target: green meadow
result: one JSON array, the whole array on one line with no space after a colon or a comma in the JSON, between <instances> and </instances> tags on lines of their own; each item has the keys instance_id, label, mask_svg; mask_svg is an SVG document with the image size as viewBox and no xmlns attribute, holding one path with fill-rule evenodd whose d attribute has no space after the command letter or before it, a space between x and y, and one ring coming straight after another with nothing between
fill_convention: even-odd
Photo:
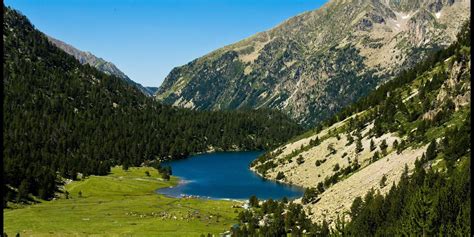
<instances>
[{"instance_id":1,"label":"green meadow","mask_svg":"<svg viewBox=\"0 0 474 237\"><path fill-rule=\"evenodd\" d=\"M42 201L36 204L23 206L18 208L4 209L4 231L10 236L14 236L18 233L22 236L198 236L209 233L217 235L228 230L236 221L238 209L231 207L238 203L227 201L196 199L172 198L155 193L156 189L172 186L178 183L177 178L172 177L170 181L163 181L156 169L143 167L137 168L130 168L127 172L116 166L108 176L92 176L80 181L74 181L66 185L65 189L69 192L69 199L64 197L50 201ZM149 172L149 176L145 174L145 170Z\"/></svg>"}]
</instances>

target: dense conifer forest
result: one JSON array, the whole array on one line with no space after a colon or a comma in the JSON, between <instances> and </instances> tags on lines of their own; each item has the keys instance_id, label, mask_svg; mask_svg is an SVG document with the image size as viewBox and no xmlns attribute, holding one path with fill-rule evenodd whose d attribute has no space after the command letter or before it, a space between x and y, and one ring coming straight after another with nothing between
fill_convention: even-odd
<instances>
[{"instance_id":1,"label":"dense conifer forest","mask_svg":"<svg viewBox=\"0 0 474 237\"><path fill-rule=\"evenodd\" d=\"M90 66L82 65L71 56L49 43L44 34L35 29L25 16L13 9L4 7L4 44L5 56L3 81L5 91L3 115L4 119L4 201L26 201L30 194L45 199L52 198L63 178L76 179L79 173L83 176L107 174L112 166L121 165L125 167L142 165L146 161L182 158L194 153L207 151L211 149L224 150L263 150L276 146L302 131L301 127L280 113L267 110L254 110L207 112L197 112L163 105L144 95L118 78L104 74Z\"/></svg>"}]
</instances>

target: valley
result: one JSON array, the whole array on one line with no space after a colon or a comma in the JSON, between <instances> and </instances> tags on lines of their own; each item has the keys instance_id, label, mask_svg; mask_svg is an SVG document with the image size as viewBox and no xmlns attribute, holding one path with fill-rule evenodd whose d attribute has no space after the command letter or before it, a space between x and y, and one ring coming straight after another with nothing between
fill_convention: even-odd
<instances>
[{"instance_id":1,"label":"valley","mask_svg":"<svg viewBox=\"0 0 474 237\"><path fill-rule=\"evenodd\" d=\"M294 16L271 29L211 52L171 71L160 87L145 87L131 79L112 63L45 34L39 30L19 11L4 5L4 59L3 148L4 181L2 187L5 236L310 236L466 236L470 234L471 84L471 32L469 18L470 2L465 0L360 0L356 1L330 0L323 7Z\"/></svg>"}]
</instances>

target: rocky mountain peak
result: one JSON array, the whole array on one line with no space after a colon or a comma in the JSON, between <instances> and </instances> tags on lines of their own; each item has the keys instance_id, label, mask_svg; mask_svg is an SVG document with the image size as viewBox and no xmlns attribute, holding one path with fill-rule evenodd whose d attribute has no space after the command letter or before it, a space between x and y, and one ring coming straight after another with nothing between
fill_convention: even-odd
<instances>
[{"instance_id":1,"label":"rocky mountain peak","mask_svg":"<svg viewBox=\"0 0 474 237\"><path fill-rule=\"evenodd\" d=\"M367 93L372 89L391 78L402 70L410 67L430 52L447 46L454 40L461 25L469 17L470 3L465 0L418 0L414 1L402 0L360 0L356 1L332 0L319 9L300 14L285 21L273 28L212 52L183 66L173 69L155 95L157 99L172 105L204 110L231 109L246 107L260 108L264 107L282 110L303 124L313 124L326 118Z\"/></svg>"}]
</instances>

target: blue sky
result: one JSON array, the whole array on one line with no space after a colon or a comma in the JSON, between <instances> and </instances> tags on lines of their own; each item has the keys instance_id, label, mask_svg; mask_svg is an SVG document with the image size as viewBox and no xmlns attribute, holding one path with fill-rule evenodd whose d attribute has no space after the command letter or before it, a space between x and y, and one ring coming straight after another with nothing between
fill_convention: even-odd
<instances>
[{"instance_id":1,"label":"blue sky","mask_svg":"<svg viewBox=\"0 0 474 237\"><path fill-rule=\"evenodd\" d=\"M5 4L19 10L28 17L37 28L47 34L72 45L81 50L90 51L95 55L113 63L133 80L147 86L159 86L173 67L182 65L213 50L238 41L254 34L271 28L286 19L306 11L318 8L328 0L155 0L66 0L6 0Z\"/></svg>"}]
</instances>

